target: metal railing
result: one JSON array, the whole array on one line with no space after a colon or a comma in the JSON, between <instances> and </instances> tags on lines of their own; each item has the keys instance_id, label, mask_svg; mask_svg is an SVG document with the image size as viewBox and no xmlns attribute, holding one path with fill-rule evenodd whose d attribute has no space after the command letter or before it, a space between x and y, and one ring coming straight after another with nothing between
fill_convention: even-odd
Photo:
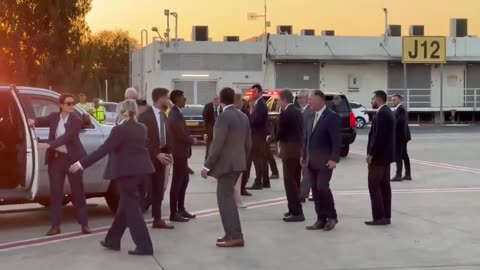
<instances>
[{"instance_id":1,"label":"metal railing","mask_svg":"<svg viewBox=\"0 0 480 270\"><path fill-rule=\"evenodd\" d=\"M387 92L389 99L389 105L392 96L396 94L402 95L404 99L404 103L410 108L431 107L431 88L410 88L408 89L394 89L388 89Z\"/></svg>"},{"instance_id":2,"label":"metal railing","mask_svg":"<svg viewBox=\"0 0 480 270\"><path fill-rule=\"evenodd\" d=\"M473 108L475 112L480 106L480 88L465 88L464 91L464 99L463 106L467 108Z\"/></svg>"}]
</instances>

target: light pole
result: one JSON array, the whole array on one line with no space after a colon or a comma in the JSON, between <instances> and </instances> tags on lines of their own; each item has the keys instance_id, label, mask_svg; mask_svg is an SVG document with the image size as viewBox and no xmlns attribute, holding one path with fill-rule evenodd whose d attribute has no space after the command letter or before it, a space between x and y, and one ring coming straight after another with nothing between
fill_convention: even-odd
<instances>
[{"instance_id":1,"label":"light pole","mask_svg":"<svg viewBox=\"0 0 480 270\"><path fill-rule=\"evenodd\" d=\"M388 25L388 10L387 8L383 8L383 10L385 18L384 39L384 43L387 44L388 40L388 36L390 35Z\"/></svg>"},{"instance_id":2,"label":"light pole","mask_svg":"<svg viewBox=\"0 0 480 270\"><path fill-rule=\"evenodd\" d=\"M170 11L167 9L165 9L164 12L164 14L167 18L167 27L165 35L167 42L167 47L169 47L170 41L170 35L169 37L170 29Z\"/></svg>"},{"instance_id":3,"label":"light pole","mask_svg":"<svg viewBox=\"0 0 480 270\"><path fill-rule=\"evenodd\" d=\"M148 43L148 31L145 29L144 28L141 32L141 50L140 54L141 72L141 84L140 91L142 94L143 96L144 90L144 49L144 45L145 47ZM145 40L145 44L144 42Z\"/></svg>"},{"instance_id":4,"label":"light pole","mask_svg":"<svg viewBox=\"0 0 480 270\"><path fill-rule=\"evenodd\" d=\"M178 47L178 13L176 12L171 12L170 15L172 15L175 19L175 42L174 46L177 47Z\"/></svg>"},{"instance_id":5,"label":"light pole","mask_svg":"<svg viewBox=\"0 0 480 270\"><path fill-rule=\"evenodd\" d=\"M264 35L268 34L267 33L267 27L270 26L270 22L267 21L267 0L264 0L264 14L248 13L247 16L248 20L252 21L257 19L258 18L264 18Z\"/></svg>"}]
</instances>

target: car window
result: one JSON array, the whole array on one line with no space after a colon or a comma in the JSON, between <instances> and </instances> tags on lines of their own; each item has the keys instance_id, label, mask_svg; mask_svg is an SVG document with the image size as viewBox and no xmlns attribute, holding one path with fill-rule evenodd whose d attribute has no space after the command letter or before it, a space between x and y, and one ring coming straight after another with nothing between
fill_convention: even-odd
<instances>
[{"instance_id":1,"label":"car window","mask_svg":"<svg viewBox=\"0 0 480 270\"><path fill-rule=\"evenodd\" d=\"M204 107L186 107L181 110L184 116L202 116L203 108Z\"/></svg>"},{"instance_id":2,"label":"car window","mask_svg":"<svg viewBox=\"0 0 480 270\"><path fill-rule=\"evenodd\" d=\"M117 105L115 104L102 104L102 105L108 113L109 112L115 113L117 109Z\"/></svg>"},{"instance_id":3,"label":"car window","mask_svg":"<svg viewBox=\"0 0 480 270\"><path fill-rule=\"evenodd\" d=\"M362 106L356 103L350 103L351 108L353 109L357 109L361 107Z\"/></svg>"},{"instance_id":4,"label":"car window","mask_svg":"<svg viewBox=\"0 0 480 270\"><path fill-rule=\"evenodd\" d=\"M326 101L327 107L333 110L338 113L348 113L350 112L350 108L346 99L345 96L340 96L342 100L338 106L335 106L333 102L333 100L334 96L326 96Z\"/></svg>"},{"instance_id":5,"label":"car window","mask_svg":"<svg viewBox=\"0 0 480 270\"><path fill-rule=\"evenodd\" d=\"M60 111L59 110L59 106L57 101L54 101L49 99L34 97L31 98L31 99L34 115L36 118L41 117L47 116L52 113Z\"/></svg>"}]
</instances>

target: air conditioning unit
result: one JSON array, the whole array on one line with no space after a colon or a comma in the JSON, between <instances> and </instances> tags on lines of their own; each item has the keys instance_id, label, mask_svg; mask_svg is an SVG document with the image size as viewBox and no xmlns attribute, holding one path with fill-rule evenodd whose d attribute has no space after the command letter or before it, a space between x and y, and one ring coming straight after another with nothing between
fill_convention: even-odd
<instances>
[{"instance_id":1,"label":"air conditioning unit","mask_svg":"<svg viewBox=\"0 0 480 270\"><path fill-rule=\"evenodd\" d=\"M466 19L451 19L451 28L450 35L453 37L467 37L468 35L468 20Z\"/></svg>"},{"instance_id":2,"label":"air conditioning unit","mask_svg":"<svg viewBox=\"0 0 480 270\"><path fill-rule=\"evenodd\" d=\"M335 31L333 30L324 30L323 32L322 30L322 35L325 36L335 36Z\"/></svg>"},{"instance_id":3,"label":"air conditioning unit","mask_svg":"<svg viewBox=\"0 0 480 270\"><path fill-rule=\"evenodd\" d=\"M348 77L348 88L352 90L355 90L360 89L361 85L359 76L354 74L349 74Z\"/></svg>"},{"instance_id":4,"label":"air conditioning unit","mask_svg":"<svg viewBox=\"0 0 480 270\"><path fill-rule=\"evenodd\" d=\"M277 34L284 35L292 35L293 31L293 27L290 25L281 25L277 26Z\"/></svg>"},{"instance_id":5,"label":"air conditioning unit","mask_svg":"<svg viewBox=\"0 0 480 270\"><path fill-rule=\"evenodd\" d=\"M389 30L390 36L394 37L398 37L402 36L401 25L389 25Z\"/></svg>"},{"instance_id":6,"label":"air conditioning unit","mask_svg":"<svg viewBox=\"0 0 480 270\"><path fill-rule=\"evenodd\" d=\"M412 25L411 27L410 25L409 34L411 36L424 36L424 26L422 25Z\"/></svg>"},{"instance_id":7,"label":"air conditioning unit","mask_svg":"<svg viewBox=\"0 0 480 270\"><path fill-rule=\"evenodd\" d=\"M301 35L306 36L315 36L315 30L313 29L302 29L301 31Z\"/></svg>"},{"instance_id":8,"label":"air conditioning unit","mask_svg":"<svg viewBox=\"0 0 480 270\"><path fill-rule=\"evenodd\" d=\"M209 41L209 39L208 26L193 26L192 31L192 40L195 41Z\"/></svg>"},{"instance_id":9,"label":"air conditioning unit","mask_svg":"<svg viewBox=\"0 0 480 270\"><path fill-rule=\"evenodd\" d=\"M239 36L224 36L224 41L229 42L239 42L240 40Z\"/></svg>"}]
</instances>

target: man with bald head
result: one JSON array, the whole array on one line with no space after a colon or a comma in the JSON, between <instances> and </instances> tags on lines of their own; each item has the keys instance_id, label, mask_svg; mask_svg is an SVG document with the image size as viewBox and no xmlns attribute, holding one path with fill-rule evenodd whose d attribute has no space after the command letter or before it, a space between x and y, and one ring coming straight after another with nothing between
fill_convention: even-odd
<instances>
[{"instance_id":1,"label":"man with bald head","mask_svg":"<svg viewBox=\"0 0 480 270\"><path fill-rule=\"evenodd\" d=\"M131 99L136 100L138 107L138 115L139 115L145 111L148 107L146 104L147 103L143 100L139 100L138 97L138 93L136 89L132 87L125 89L125 95L124 93L125 100ZM118 107L117 110L117 116L116 125L120 124L123 120L123 117L121 117Z\"/></svg>"}]
</instances>

